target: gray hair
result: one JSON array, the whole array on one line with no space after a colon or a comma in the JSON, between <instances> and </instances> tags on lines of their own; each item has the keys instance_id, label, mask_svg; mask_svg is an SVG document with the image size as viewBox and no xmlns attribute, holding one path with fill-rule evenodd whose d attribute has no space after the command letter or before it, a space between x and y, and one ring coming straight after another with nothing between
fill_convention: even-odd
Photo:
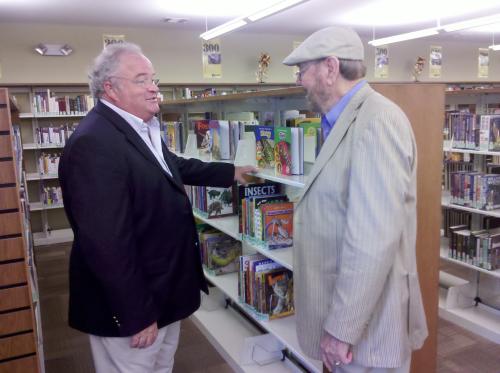
<instances>
[{"instance_id":1,"label":"gray hair","mask_svg":"<svg viewBox=\"0 0 500 373\"><path fill-rule=\"evenodd\" d=\"M342 77L347 80L351 81L356 80L362 78L366 75L366 67L362 60L358 60L340 59L339 57L339 71Z\"/></svg>"},{"instance_id":2,"label":"gray hair","mask_svg":"<svg viewBox=\"0 0 500 373\"><path fill-rule=\"evenodd\" d=\"M91 93L94 97L100 98L104 92L104 82L110 79L115 74L120 62L121 57L125 54L134 54L143 55L141 48L137 45L132 43L124 42L122 43L117 43L106 46L100 54L95 58L93 66L90 69L88 74L89 82L89 86Z\"/></svg>"}]
</instances>

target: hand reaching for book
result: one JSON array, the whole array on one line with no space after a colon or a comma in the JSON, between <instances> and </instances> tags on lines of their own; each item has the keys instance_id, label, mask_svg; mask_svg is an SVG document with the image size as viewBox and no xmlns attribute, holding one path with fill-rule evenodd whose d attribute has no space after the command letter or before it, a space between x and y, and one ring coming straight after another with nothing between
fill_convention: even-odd
<instances>
[{"instance_id":1,"label":"hand reaching for book","mask_svg":"<svg viewBox=\"0 0 500 373\"><path fill-rule=\"evenodd\" d=\"M235 166L234 180L241 184L246 186L248 184L249 180L247 179L249 176L245 174L251 173L255 173L259 171L258 170L257 168L253 166Z\"/></svg>"}]
</instances>

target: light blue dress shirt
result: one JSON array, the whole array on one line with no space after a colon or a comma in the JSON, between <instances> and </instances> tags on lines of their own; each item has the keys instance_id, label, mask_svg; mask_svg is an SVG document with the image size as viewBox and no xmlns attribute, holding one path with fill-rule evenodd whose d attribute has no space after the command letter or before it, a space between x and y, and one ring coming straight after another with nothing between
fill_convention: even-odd
<instances>
[{"instance_id":1,"label":"light blue dress shirt","mask_svg":"<svg viewBox=\"0 0 500 373\"><path fill-rule=\"evenodd\" d=\"M321 125L323 134L323 138L325 141L328 136L340 115L356 92L362 87L366 84L366 80L361 80L346 93L333 107L330 111L321 117Z\"/></svg>"}]
</instances>

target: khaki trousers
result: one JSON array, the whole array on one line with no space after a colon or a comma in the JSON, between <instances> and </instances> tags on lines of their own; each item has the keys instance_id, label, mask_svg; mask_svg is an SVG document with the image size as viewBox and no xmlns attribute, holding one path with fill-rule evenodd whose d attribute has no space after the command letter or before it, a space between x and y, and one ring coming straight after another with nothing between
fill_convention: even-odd
<instances>
[{"instance_id":1,"label":"khaki trousers","mask_svg":"<svg viewBox=\"0 0 500 373\"><path fill-rule=\"evenodd\" d=\"M146 348L130 348L130 342L132 337L100 337L89 334L94 365L96 373L171 373L173 368L174 360L174 356L178 345L180 329L180 321L179 321L159 329L158 336L153 344Z\"/></svg>"}]
</instances>

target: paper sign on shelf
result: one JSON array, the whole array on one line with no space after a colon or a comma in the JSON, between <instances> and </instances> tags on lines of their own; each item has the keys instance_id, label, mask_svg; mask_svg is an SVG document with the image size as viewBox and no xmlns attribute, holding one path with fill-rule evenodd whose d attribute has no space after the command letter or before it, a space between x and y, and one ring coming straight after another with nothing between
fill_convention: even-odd
<instances>
[{"instance_id":1,"label":"paper sign on shelf","mask_svg":"<svg viewBox=\"0 0 500 373\"><path fill-rule=\"evenodd\" d=\"M478 78L488 78L489 70L489 49L487 48L479 48L478 51Z\"/></svg>"},{"instance_id":2,"label":"paper sign on shelf","mask_svg":"<svg viewBox=\"0 0 500 373\"><path fill-rule=\"evenodd\" d=\"M117 35L103 34L103 48L111 44L121 43L125 42L125 35Z\"/></svg>"},{"instance_id":3,"label":"paper sign on shelf","mask_svg":"<svg viewBox=\"0 0 500 373\"><path fill-rule=\"evenodd\" d=\"M440 46L431 46L430 48L429 67L429 77L432 78L441 78L442 62L442 47Z\"/></svg>"},{"instance_id":4,"label":"paper sign on shelf","mask_svg":"<svg viewBox=\"0 0 500 373\"><path fill-rule=\"evenodd\" d=\"M388 46L375 47L375 63L374 74L375 78L388 78L389 70L389 65Z\"/></svg>"},{"instance_id":5,"label":"paper sign on shelf","mask_svg":"<svg viewBox=\"0 0 500 373\"><path fill-rule=\"evenodd\" d=\"M210 40L202 42L202 53L203 75L203 79L218 79L222 77L221 58L221 44L219 38L215 38Z\"/></svg>"}]
</instances>

